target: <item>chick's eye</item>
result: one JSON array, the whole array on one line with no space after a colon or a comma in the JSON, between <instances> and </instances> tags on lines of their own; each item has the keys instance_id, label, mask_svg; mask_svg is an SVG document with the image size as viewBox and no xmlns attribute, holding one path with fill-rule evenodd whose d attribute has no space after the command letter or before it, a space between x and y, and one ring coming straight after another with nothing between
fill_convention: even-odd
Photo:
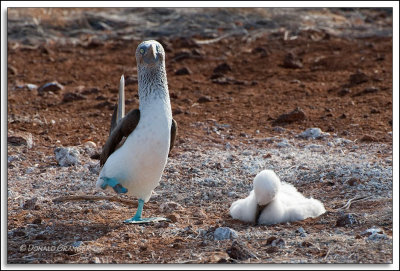
<instances>
[{"instance_id":1,"label":"chick's eye","mask_svg":"<svg viewBox=\"0 0 400 271\"><path fill-rule=\"evenodd\" d=\"M139 50L141 54L143 54L145 50L142 48Z\"/></svg>"}]
</instances>

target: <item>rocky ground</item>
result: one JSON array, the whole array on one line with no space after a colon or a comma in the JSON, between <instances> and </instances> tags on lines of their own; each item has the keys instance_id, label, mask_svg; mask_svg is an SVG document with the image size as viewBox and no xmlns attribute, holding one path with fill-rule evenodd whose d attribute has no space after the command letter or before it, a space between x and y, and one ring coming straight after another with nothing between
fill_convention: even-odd
<instances>
[{"instance_id":1,"label":"rocky ground","mask_svg":"<svg viewBox=\"0 0 400 271\"><path fill-rule=\"evenodd\" d=\"M392 111L392 12L384 9L179 9L10 9L8 16L8 263L392 263ZM121 222L134 214L136 206L134 199L94 189L99 170L98 154L106 139L121 74L126 76L126 102L128 109L138 108L135 49L142 39L155 38L163 44L167 55L166 64L174 118L178 123L178 137L160 183L144 210L144 216L166 216L170 221L147 225L126 225ZM263 169L273 169L282 180L293 184L305 195L321 200L328 211L322 216L297 222L268 226L246 224L229 217L229 207L233 201L247 196L252 187L253 177ZM61 161L58 156L66 147L71 147L72 159ZM303 134L308 128L318 128L315 135Z\"/></svg>"}]
</instances>

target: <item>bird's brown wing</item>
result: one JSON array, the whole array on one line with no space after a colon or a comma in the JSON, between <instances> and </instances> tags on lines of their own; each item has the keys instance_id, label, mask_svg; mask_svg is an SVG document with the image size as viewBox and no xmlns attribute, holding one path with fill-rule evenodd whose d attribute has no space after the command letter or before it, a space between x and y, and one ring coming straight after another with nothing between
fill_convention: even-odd
<instances>
[{"instance_id":1,"label":"bird's brown wing","mask_svg":"<svg viewBox=\"0 0 400 271\"><path fill-rule=\"evenodd\" d=\"M175 120L173 118L172 120L171 131L170 146L169 153L170 153L174 145L177 133L177 124Z\"/></svg>"},{"instance_id":2,"label":"bird's brown wing","mask_svg":"<svg viewBox=\"0 0 400 271\"><path fill-rule=\"evenodd\" d=\"M130 111L125 117L121 119L116 126L115 126L114 114L111 122L110 134L103 148L102 152L100 156L100 166L104 165L108 158L116 149L119 143L120 143L124 136L126 137L135 129L139 122L140 118L140 113L139 109L135 109ZM114 128L112 126L116 127Z\"/></svg>"},{"instance_id":3,"label":"bird's brown wing","mask_svg":"<svg viewBox=\"0 0 400 271\"><path fill-rule=\"evenodd\" d=\"M117 122L117 113L118 107L117 104L114 108L113 114L111 120L109 135L111 135L112 132L116 126Z\"/></svg>"}]
</instances>

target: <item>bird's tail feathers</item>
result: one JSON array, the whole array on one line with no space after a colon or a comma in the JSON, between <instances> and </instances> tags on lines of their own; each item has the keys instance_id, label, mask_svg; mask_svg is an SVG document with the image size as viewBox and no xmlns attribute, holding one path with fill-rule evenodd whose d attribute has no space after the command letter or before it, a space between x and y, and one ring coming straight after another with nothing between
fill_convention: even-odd
<instances>
[{"instance_id":1,"label":"bird's tail feathers","mask_svg":"<svg viewBox=\"0 0 400 271\"><path fill-rule=\"evenodd\" d=\"M124 89L125 83L124 75L122 75L120 81L119 88L119 92L118 103L114 108L114 109L111 121L110 130L110 135L114 129L125 115L125 93Z\"/></svg>"}]
</instances>

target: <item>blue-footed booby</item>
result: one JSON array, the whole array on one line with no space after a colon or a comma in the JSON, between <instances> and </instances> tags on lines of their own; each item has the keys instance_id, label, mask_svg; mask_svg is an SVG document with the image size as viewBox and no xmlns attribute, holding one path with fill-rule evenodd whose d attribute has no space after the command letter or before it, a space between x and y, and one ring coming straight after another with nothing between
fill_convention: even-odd
<instances>
[{"instance_id":1,"label":"blue-footed booby","mask_svg":"<svg viewBox=\"0 0 400 271\"><path fill-rule=\"evenodd\" d=\"M126 223L142 223L166 220L162 218L142 218L143 204L149 200L153 190L158 186L167 161L168 155L174 144L177 131L177 123L173 120L170 101L165 64L165 53L161 44L153 40L145 41L138 45L136 52L138 79L139 109L131 110L125 117L124 92L124 77L122 76L120 81L118 105L115 109L111 121L110 134L103 148L100 158L101 171L98 178L96 186L104 189L110 186L116 193L123 193L138 198L139 202L136 214L131 218L124 221Z\"/></svg>"}]
</instances>

